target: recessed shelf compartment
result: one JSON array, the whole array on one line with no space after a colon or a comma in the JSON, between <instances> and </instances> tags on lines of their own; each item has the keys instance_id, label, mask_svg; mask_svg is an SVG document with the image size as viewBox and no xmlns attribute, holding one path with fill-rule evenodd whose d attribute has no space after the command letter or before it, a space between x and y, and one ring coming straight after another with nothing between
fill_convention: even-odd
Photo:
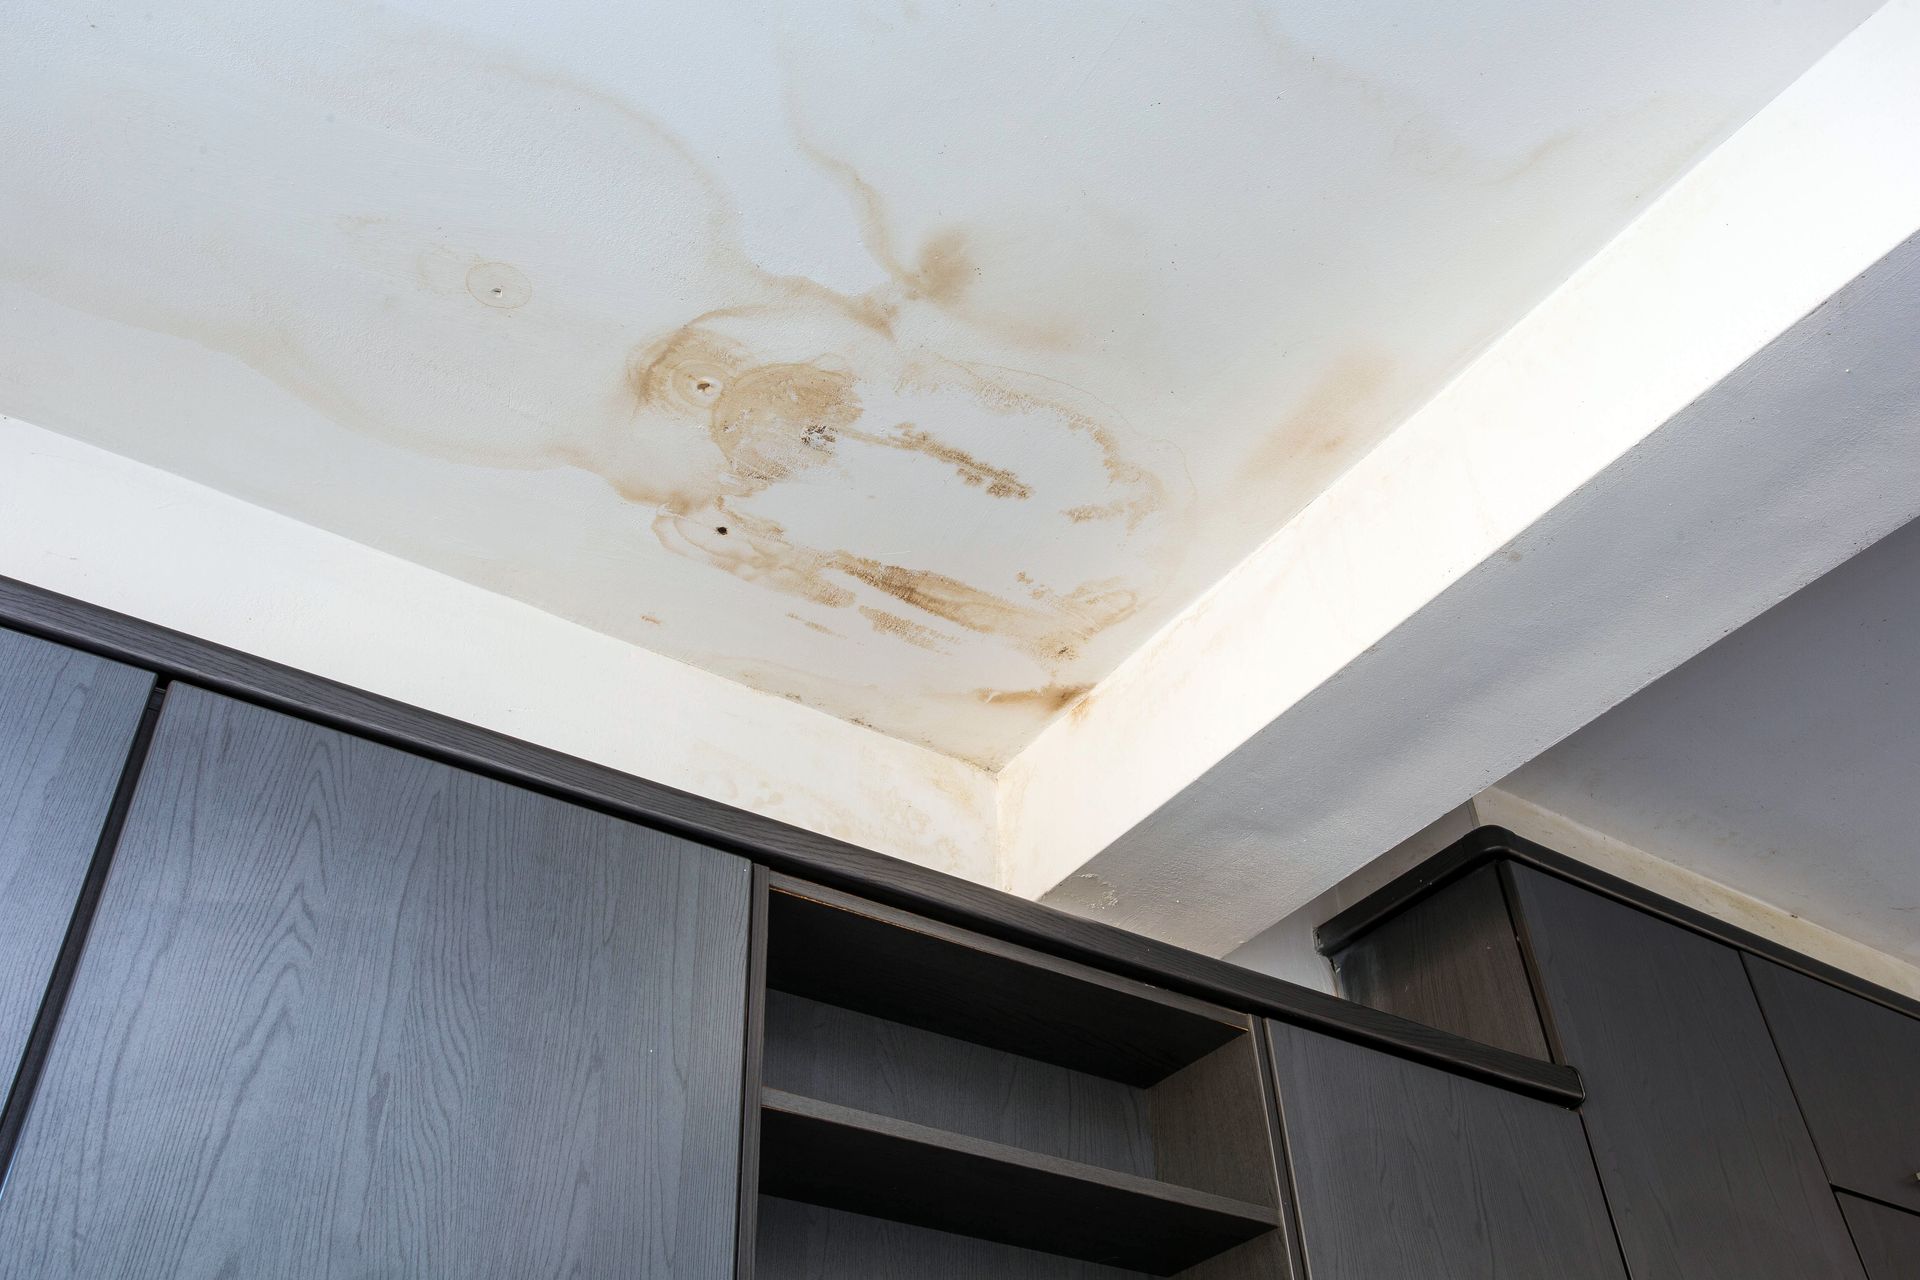
<instances>
[{"instance_id":1,"label":"recessed shelf compartment","mask_svg":"<svg viewBox=\"0 0 1920 1280\"><path fill-rule=\"evenodd\" d=\"M1271 1105L1249 1019L1214 1006L813 886L774 876L767 902L757 1125L760 1205L756 1267L761 1278L972 1275L971 1265L1032 1277L1179 1275L1229 1280L1286 1273ZM960 1263L999 1248L998 1262Z\"/></svg>"},{"instance_id":2,"label":"recessed shelf compartment","mask_svg":"<svg viewBox=\"0 0 1920 1280\"><path fill-rule=\"evenodd\" d=\"M1244 1019L1180 997L1142 998L1153 989L877 906L849 909L853 900L812 888L806 896L776 886L769 903L767 987L1137 1086L1148 1087L1244 1033Z\"/></svg>"},{"instance_id":3,"label":"recessed shelf compartment","mask_svg":"<svg viewBox=\"0 0 1920 1280\"><path fill-rule=\"evenodd\" d=\"M768 1089L762 1094L762 1189L766 1194L916 1224L940 1230L1158 1275L1170 1275L1278 1227L1280 1218L1274 1209Z\"/></svg>"}]
</instances>

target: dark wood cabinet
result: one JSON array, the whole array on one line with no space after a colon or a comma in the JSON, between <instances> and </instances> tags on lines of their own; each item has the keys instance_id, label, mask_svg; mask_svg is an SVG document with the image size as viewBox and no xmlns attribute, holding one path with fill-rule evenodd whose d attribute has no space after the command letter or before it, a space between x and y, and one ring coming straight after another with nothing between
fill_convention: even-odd
<instances>
[{"instance_id":1,"label":"dark wood cabinet","mask_svg":"<svg viewBox=\"0 0 1920 1280\"><path fill-rule=\"evenodd\" d=\"M639 1277L714 1280L733 1274L750 865L736 857L236 701L179 685L171 688L0 1209L0 1275L21 1280L184 1280L189 1277Z\"/></svg>"},{"instance_id":2,"label":"dark wood cabinet","mask_svg":"<svg viewBox=\"0 0 1920 1280\"><path fill-rule=\"evenodd\" d=\"M149 673L13 632L0 630L0 1099L7 1098L93 859L154 679ZM5 1181L6 1142L0 1141L0 1183Z\"/></svg>"},{"instance_id":3,"label":"dark wood cabinet","mask_svg":"<svg viewBox=\"0 0 1920 1280\"><path fill-rule=\"evenodd\" d=\"M1827 1174L1834 1185L1920 1213L1920 1021L1771 962L1746 957L1753 985Z\"/></svg>"},{"instance_id":4,"label":"dark wood cabinet","mask_svg":"<svg viewBox=\"0 0 1920 1280\"><path fill-rule=\"evenodd\" d=\"M1494 829L1483 829L1322 927L1351 1003L1147 940L1 579L0 619L51 640L0 633L0 1066L16 1073L0 1129L0 1280L355 1280L424 1276L672 1280L1138 1280L1884 1280L1920 1276L1914 1093L1920 1005Z\"/></svg>"},{"instance_id":5,"label":"dark wood cabinet","mask_svg":"<svg viewBox=\"0 0 1920 1280\"><path fill-rule=\"evenodd\" d=\"M1625 1274L1577 1113L1304 1030L1271 1023L1273 1062L1308 1274L1315 1280L1501 1280L1518 1277L1564 1280L1625 1280Z\"/></svg>"},{"instance_id":6,"label":"dark wood cabinet","mask_svg":"<svg viewBox=\"0 0 1920 1280\"><path fill-rule=\"evenodd\" d=\"M1490 1044L1543 1058L1550 1054L1521 957L1498 868L1485 865L1388 918L1330 957L1347 998Z\"/></svg>"},{"instance_id":7,"label":"dark wood cabinet","mask_svg":"<svg viewBox=\"0 0 1920 1280\"><path fill-rule=\"evenodd\" d=\"M1732 949L1529 867L1512 867L1514 906L1537 969L1542 1004L1560 1057L1580 1068L1588 1090L1583 1116L1623 1249L1634 1280L1859 1280L1861 1269L1737 954Z\"/></svg>"},{"instance_id":8,"label":"dark wood cabinet","mask_svg":"<svg viewBox=\"0 0 1920 1280\"><path fill-rule=\"evenodd\" d=\"M1920 1275L1920 1216L1854 1196L1841 1193L1838 1198L1869 1280L1913 1280Z\"/></svg>"}]
</instances>

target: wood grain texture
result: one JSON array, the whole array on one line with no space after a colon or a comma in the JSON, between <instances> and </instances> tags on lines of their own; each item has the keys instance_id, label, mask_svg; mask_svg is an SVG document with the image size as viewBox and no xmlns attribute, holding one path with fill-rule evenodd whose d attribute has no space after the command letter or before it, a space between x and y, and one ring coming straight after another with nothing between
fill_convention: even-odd
<instances>
[{"instance_id":1,"label":"wood grain texture","mask_svg":"<svg viewBox=\"0 0 1920 1280\"><path fill-rule=\"evenodd\" d=\"M760 1248L754 1280L1073 1280L1138 1280L1144 1273L1121 1269L768 1196L760 1200Z\"/></svg>"},{"instance_id":2,"label":"wood grain texture","mask_svg":"<svg viewBox=\"0 0 1920 1280\"><path fill-rule=\"evenodd\" d=\"M768 983L773 988L1076 1070L1145 1088L1248 1030L1246 1016L1037 952L786 878L776 878L768 914Z\"/></svg>"},{"instance_id":3,"label":"wood grain texture","mask_svg":"<svg viewBox=\"0 0 1920 1280\"><path fill-rule=\"evenodd\" d=\"M22 635L0 630L0 1100L7 1096L84 882L153 680L151 674Z\"/></svg>"},{"instance_id":4,"label":"wood grain texture","mask_svg":"<svg viewBox=\"0 0 1920 1280\"><path fill-rule=\"evenodd\" d=\"M1736 951L1529 867L1513 867L1514 905L1559 1056L1580 1067L1590 1095L1582 1113L1623 1250L1635 1280L1859 1280L1860 1268Z\"/></svg>"},{"instance_id":5,"label":"wood grain texture","mask_svg":"<svg viewBox=\"0 0 1920 1280\"><path fill-rule=\"evenodd\" d=\"M1343 993L1349 999L1516 1052L1544 1059L1550 1057L1496 867L1483 866L1408 906L1360 936L1332 958Z\"/></svg>"},{"instance_id":6,"label":"wood grain texture","mask_svg":"<svg viewBox=\"0 0 1920 1280\"><path fill-rule=\"evenodd\" d=\"M768 993L763 1076L767 1086L895 1118L1149 1178L1157 1176L1148 1093L1138 1088L777 991Z\"/></svg>"},{"instance_id":7,"label":"wood grain texture","mask_svg":"<svg viewBox=\"0 0 1920 1280\"><path fill-rule=\"evenodd\" d=\"M1832 1184L1920 1213L1920 1022L1769 962L1747 956L1747 968L1773 1038L1827 1174Z\"/></svg>"},{"instance_id":8,"label":"wood grain texture","mask_svg":"<svg viewBox=\"0 0 1920 1280\"><path fill-rule=\"evenodd\" d=\"M1260 1066L1251 1034L1240 1037L1164 1080L1149 1092L1154 1177L1260 1205L1276 1206L1275 1153Z\"/></svg>"},{"instance_id":9,"label":"wood grain texture","mask_svg":"<svg viewBox=\"0 0 1920 1280\"><path fill-rule=\"evenodd\" d=\"M1284 1024L1271 1023L1272 1055L1308 1273L1315 1280L1494 1280L1506 1277L1548 1280L1626 1280L1577 1114Z\"/></svg>"},{"instance_id":10,"label":"wood grain texture","mask_svg":"<svg viewBox=\"0 0 1920 1280\"><path fill-rule=\"evenodd\" d=\"M170 696L0 1213L0 1275L21 1280L435 1277L723 1277L732 1275L749 866L668 837L224 698L176 686Z\"/></svg>"},{"instance_id":11,"label":"wood grain texture","mask_svg":"<svg viewBox=\"0 0 1920 1280\"><path fill-rule=\"evenodd\" d=\"M1578 1072L1473 1041L1159 941L1069 914L684 792L0 576L0 623L460 767L624 817L717 849L738 852L772 868L1032 948L1248 1012L1275 1017L1570 1105L1583 1097Z\"/></svg>"},{"instance_id":12,"label":"wood grain texture","mask_svg":"<svg viewBox=\"0 0 1920 1280\"><path fill-rule=\"evenodd\" d=\"M1868 1280L1913 1280L1920 1275L1920 1216L1840 1192L1837 1198L1865 1268Z\"/></svg>"},{"instance_id":13,"label":"wood grain texture","mask_svg":"<svg viewBox=\"0 0 1920 1280\"><path fill-rule=\"evenodd\" d=\"M1170 1274L1279 1227L1278 1215L1272 1209L867 1113L766 1088L763 1093L761 1188L766 1194L1154 1274Z\"/></svg>"}]
</instances>

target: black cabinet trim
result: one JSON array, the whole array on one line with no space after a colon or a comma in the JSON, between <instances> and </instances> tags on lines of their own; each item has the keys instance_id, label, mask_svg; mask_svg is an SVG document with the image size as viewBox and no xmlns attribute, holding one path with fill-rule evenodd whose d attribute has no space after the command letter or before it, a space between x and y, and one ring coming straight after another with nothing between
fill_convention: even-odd
<instances>
[{"instance_id":1,"label":"black cabinet trim","mask_svg":"<svg viewBox=\"0 0 1920 1280\"><path fill-rule=\"evenodd\" d=\"M1691 931L1772 962L1908 1016L1920 1018L1920 1001L1886 988L1594 868L1496 826L1482 826L1433 857L1322 924L1316 931L1316 947L1321 954L1337 953L1379 923L1488 862L1503 861L1527 865Z\"/></svg>"},{"instance_id":2,"label":"black cabinet trim","mask_svg":"<svg viewBox=\"0 0 1920 1280\"><path fill-rule=\"evenodd\" d=\"M599 765L0 576L0 624L487 776L595 809L742 856L781 872L1236 1009L1274 1018L1566 1105L1577 1105L1584 1097L1577 1071L1472 1041L1140 935L1066 913Z\"/></svg>"},{"instance_id":3,"label":"black cabinet trim","mask_svg":"<svg viewBox=\"0 0 1920 1280\"><path fill-rule=\"evenodd\" d=\"M764 1074L766 1001L767 930L770 874L764 866L755 865L752 872L743 1038L742 1113L739 1165L739 1194L736 1218L736 1280L753 1280L757 1263L759 1212L761 1091Z\"/></svg>"}]
</instances>

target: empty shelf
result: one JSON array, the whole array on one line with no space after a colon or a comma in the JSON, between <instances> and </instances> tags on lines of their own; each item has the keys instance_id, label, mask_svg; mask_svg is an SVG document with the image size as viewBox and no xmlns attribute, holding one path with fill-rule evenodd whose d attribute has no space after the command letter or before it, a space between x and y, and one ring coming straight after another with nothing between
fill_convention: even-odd
<instances>
[{"instance_id":1,"label":"empty shelf","mask_svg":"<svg viewBox=\"0 0 1920 1280\"><path fill-rule=\"evenodd\" d=\"M769 1088L762 1091L760 1189L773 1195L1153 1274L1171 1274L1278 1227L1278 1213L1270 1208L953 1133Z\"/></svg>"}]
</instances>

